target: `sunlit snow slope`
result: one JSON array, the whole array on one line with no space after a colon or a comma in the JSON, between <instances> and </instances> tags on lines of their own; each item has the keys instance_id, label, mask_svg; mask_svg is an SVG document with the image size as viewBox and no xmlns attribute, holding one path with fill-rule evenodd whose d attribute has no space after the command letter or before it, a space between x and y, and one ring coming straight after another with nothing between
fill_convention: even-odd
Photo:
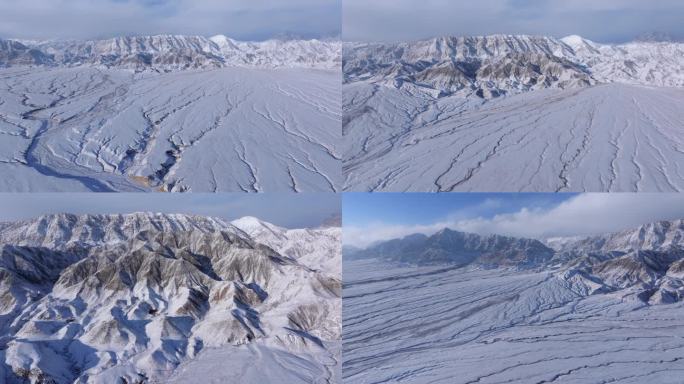
<instances>
[{"instance_id":1,"label":"sunlit snow slope","mask_svg":"<svg viewBox=\"0 0 684 384\"><path fill-rule=\"evenodd\" d=\"M490 36L467 38L443 38L411 43L389 44L348 44L344 52L343 125L344 189L350 191L623 191L684 191L684 87L684 43L632 43L618 46L600 45L575 36L560 40L543 37L517 36Z\"/></svg>"}]
</instances>

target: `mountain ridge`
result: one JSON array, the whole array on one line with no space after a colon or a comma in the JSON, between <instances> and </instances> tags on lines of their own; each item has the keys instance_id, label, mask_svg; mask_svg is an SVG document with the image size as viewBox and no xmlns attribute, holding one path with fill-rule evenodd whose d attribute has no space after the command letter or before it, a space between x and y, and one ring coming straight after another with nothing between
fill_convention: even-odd
<instances>
[{"instance_id":1,"label":"mountain ridge","mask_svg":"<svg viewBox=\"0 0 684 384\"><path fill-rule=\"evenodd\" d=\"M630 43L618 45L599 44L575 35L560 39L544 36L504 34L484 36L447 36L405 43L345 43L343 50L343 67L345 83L366 82L402 89L410 93L418 92L436 97L474 94L486 99L510 93L517 93L544 88L573 88L590 86L600 83L620 82L659 86L684 86L684 62L681 58L684 51L684 43Z\"/></svg>"},{"instance_id":2,"label":"mountain ridge","mask_svg":"<svg viewBox=\"0 0 684 384\"><path fill-rule=\"evenodd\" d=\"M333 40L286 40L276 39L257 42L244 42L231 39L223 35L217 35L210 38L199 36L162 34L145 36L126 36L94 40L65 40L23 41L8 39L0 39L0 66L6 67L27 65L55 67L69 67L88 66L131 69L138 71L150 70L169 71L188 69L204 69L232 67L285 68L289 67L302 68L335 69L340 65L341 42Z\"/></svg>"}]
</instances>

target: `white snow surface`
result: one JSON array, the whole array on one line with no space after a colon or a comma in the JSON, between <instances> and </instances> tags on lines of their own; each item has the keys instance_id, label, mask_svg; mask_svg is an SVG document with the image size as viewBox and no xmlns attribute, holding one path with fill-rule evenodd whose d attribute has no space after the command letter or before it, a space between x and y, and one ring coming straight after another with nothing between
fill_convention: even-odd
<instances>
[{"instance_id":1,"label":"white snow surface","mask_svg":"<svg viewBox=\"0 0 684 384\"><path fill-rule=\"evenodd\" d=\"M51 383L186 382L191 378L205 382L264 383L280 377L294 383L333 383L340 378L341 280L339 269L319 270L304 263L309 259L320 260L322 255L311 256L306 248L294 257L256 241L240 229L220 219L183 215L136 213L123 215L47 215L31 220L0 224L0 381L4 383ZM316 238L316 230L309 230L310 249L327 248L336 229L326 229ZM340 263L341 254L331 251L325 255Z\"/></svg>"},{"instance_id":2,"label":"white snow surface","mask_svg":"<svg viewBox=\"0 0 684 384\"><path fill-rule=\"evenodd\" d=\"M684 88L659 88L622 84L605 84L591 87L563 90L546 89L485 101L455 96L437 99L408 95L399 90L370 84L356 83L344 87L344 190L349 191L433 192L437 191L560 192L674 192L684 190L684 112Z\"/></svg>"},{"instance_id":3,"label":"white snow surface","mask_svg":"<svg viewBox=\"0 0 684 384\"><path fill-rule=\"evenodd\" d=\"M341 111L339 71L322 69L283 68L271 69L238 67L138 73L123 69L109 69L90 66L73 67L13 67L0 70L0 191L177 191L210 192L337 191L341 184L341 157L339 153Z\"/></svg>"},{"instance_id":4,"label":"white snow surface","mask_svg":"<svg viewBox=\"0 0 684 384\"><path fill-rule=\"evenodd\" d=\"M344 191L488 191L663 192L684 190L684 113L680 107L684 101L684 43L638 42L620 45L602 45L574 36L560 40L546 37L497 35L482 37L441 38L409 43L387 44L349 43L344 47L343 124Z\"/></svg>"},{"instance_id":5,"label":"white snow surface","mask_svg":"<svg viewBox=\"0 0 684 384\"><path fill-rule=\"evenodd\" d=\"M548 271L522 273L499 269L489 270L445 269L436 267L402 267L375 260L344 261L343 363L343 379L345 383L369 384L378 382L471 384L518 383L596 383L603 382L676 384L684 368L684 302L662 305L649 305L619 293L588 295L578 291L567 281Z\"/></svg>"}]
</instances>

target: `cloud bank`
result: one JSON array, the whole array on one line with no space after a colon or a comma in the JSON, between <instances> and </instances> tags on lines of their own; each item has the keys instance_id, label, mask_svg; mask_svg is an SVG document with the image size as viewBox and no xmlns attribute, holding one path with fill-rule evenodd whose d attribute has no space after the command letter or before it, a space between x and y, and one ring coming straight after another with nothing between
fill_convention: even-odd
<instances>
[{"instance_id":1,"label":"cloud bank","mask_svg":"<svg viewBox=\"0 0 684 384\"><path fill-rule=\"evenodd\" d=\"M284 34L291 34L309 38L339 35L341 31L341 0L125 0L1 0L0 5L0 37L9 38L36 39L101 38L123 35L181 34L209 36L224 34L240 40L261 40Z\"/></svg>"},{"instance_id":2,"label":"cloud bank","mask_svg":"<svg viewBox=\"0 0 684 384\"><path fill-rule=\"evenodd\" d=\"M497 234L533 238L543 238L569 236L583 236L614 232L661 220L671 220L684 218L684 195L680 194L585 194L574 197L550 209L534 208L522 208L519 212L496 215L491 218L476 217L461 219L447 219L427 225L395 225L379 222L363 226L345 226L343 240L346 245L365 247L375 242L393 239L416 233L432 234L444 228L480 234Z\"/></svg>"},{"instance_id":3,"label":"cloud bank","mask_svg":"<svg viewBox=\"0 0 684 384\"><path fill-rule=\"evenodd\" d=\"M680 0L659 0L655 1L635 0L438 0L343 0L343 37L348 40L377 41L405 41L447 35L531 34L561 37L576 34L601 42L621 42L631 40L636 36L650 32L663 32L684 39L684 2Z\"/></svg>"}]
</instances>

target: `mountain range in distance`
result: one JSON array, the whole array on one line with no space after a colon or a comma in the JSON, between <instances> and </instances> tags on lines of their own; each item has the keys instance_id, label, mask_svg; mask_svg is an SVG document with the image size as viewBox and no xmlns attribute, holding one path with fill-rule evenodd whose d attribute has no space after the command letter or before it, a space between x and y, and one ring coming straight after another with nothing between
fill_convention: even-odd
<instances>
[{"instance_id":1,"label":"mountain range in distance","mask_svg":"<svg viewBox=\"0 0 684 384\"><path fill-rule=\"evenodd\" d=\"M494 35L469 37L442 37L413 42L391 43L344 43L343 68L346 83L364 82L384 85L439 97L455 94L475 94L480 97L490 98L506 94L546 88L561 88L584 87L602 83L616 82L657 86L683 86L684 44L677 42L636 41L624 44L600 44L575 35L560 39L544 36L514 35Z\"/></svg>"},{"instance_id":2,"label":"mountain range in distance","mask_svg":"<svg viewBox=\"0 0 684 384\"><path fill-rule=\"evenodd\" d=\"M271 68L290 67L329 69L339 69L341 61L341 42L334 40L315 40L277 39L258 42L241 42L219 34L212 37L174 35L120 37L98 40L63 40L32 41L4 39L0 41L0 67L24 66L69 67L88 65L109 68L122 68L138 70L153 69L163 71L186 69L206 69L239 66Z\"/></svg>"},{"instance_id":3,"label":"mountain range in distance","mask_svg":"<svg viewBox=\"0 0 684 384\"><path fill-rule=\"evenodd\" d=\"M444 229L432 235L416 234L375 244L363 249L345 247L344 258L350 260L379 259L405 265L430 266L444 266L448 268L491 269L502 268L520 271L553 271L575 289L584 294L623 292L649 303L673 303L684 299L684 220L658 222L616 233L588 237L560 238L541 240L495 235L480 235Z\"/></svg>"}]
</instances>

